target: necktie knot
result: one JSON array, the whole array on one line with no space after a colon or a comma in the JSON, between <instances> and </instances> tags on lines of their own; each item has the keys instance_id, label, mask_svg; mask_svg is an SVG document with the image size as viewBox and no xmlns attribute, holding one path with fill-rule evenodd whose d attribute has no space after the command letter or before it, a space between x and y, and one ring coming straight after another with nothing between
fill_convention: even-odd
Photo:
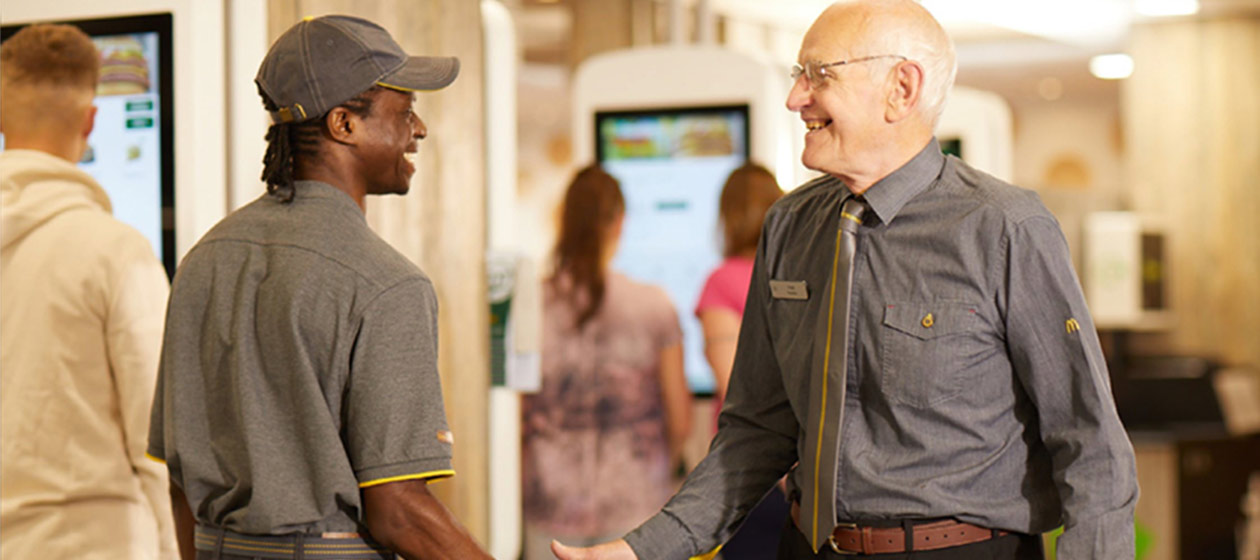
<instances>
[{"instance_id":1,"label":"necktie knot","mask_svg":"<svg viewBox=\"0 0 1260 560\"><path fill-rule=\"evenodd\" d=\"M844 202L841 211L841 228L849 233L855 233L860 225L863 223L864 216L869 208L863 199L856 197L851 197Z\"/></svg>"}]
</instances>

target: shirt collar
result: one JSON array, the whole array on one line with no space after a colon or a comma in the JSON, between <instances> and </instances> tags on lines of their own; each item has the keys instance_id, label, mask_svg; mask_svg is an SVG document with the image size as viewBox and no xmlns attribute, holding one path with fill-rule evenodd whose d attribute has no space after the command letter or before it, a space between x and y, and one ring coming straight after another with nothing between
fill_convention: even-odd
<instances>
[{"instance_id":1,"label":"shirt collar","mask_svg":"<svg viewBox=\"0 0 1260 560\"><path fill-rule=\"evenodd\" d=\"M334 186L325 182L309 180L296 180L294 184L294 199L328 199L338 207L351 210L366 222L363 210L358 205L348 194Z\"/></svg>"},{"instance_id":2,"label":"shirt collar","mask_svg":"<svg viewBox=\"0 0 1260 560\"><path fill-rule=\"evenodd\" d=\"M945 161L945 156L941 151L937 140L934 136L921 151L907 163L873 185L862 196L883 224L889 224L906 203L929 187L941 174Z\"/></svg>"}]
</instances>

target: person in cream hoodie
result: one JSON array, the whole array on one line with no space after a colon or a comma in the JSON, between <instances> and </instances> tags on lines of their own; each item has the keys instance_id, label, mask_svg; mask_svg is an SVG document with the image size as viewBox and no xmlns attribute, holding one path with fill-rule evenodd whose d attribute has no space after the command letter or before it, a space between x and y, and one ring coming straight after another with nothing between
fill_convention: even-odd
<instances>
[{"instance_id":1,"label":"person in cream hoodie","mask_svg":"<svg viewBox=\"0 0 1260 560\"><path fill-rule=\"evenodd\" d=\"M6 148L0 155L0 444L0 557L7 559L100 559L139 560L177 558L166 471L163 465L145 458L150 408L154 394L168 283L148 241L137 231L113 218L110 200L100 184L73 164L81 158L94 122L93 98L99 73L99 57L91 40L78 28L62 25L36 25L25 28L0 46L0 129Z\"/></svg>"}]
</instances>

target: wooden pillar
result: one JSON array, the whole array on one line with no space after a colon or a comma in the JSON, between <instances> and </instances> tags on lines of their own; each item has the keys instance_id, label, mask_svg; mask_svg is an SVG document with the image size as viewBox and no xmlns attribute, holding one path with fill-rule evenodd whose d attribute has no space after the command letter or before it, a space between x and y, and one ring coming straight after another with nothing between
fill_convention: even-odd
<instances>
[{"instance_id":1,"label":"wooden pillar","mask_svg":"<svg viewBox=\"0 0 1260 560\"><path fill-rule=\"evenodd\" d=\"M1222 360L1228 364L1260 366L1260 184L1260 19L1256 16L1145 24L1134 27L1130 51L1135 61L1135 72L1122 89L1130 196L1135 211L1159 218L1166 225L1170 242L1167 275L1176 325L1168 335L1148 341L1150 351L1198 355Z\"/></svg>"},{"instance_id":2,"label":"wooden pillar","mask_svg":"<svg viewBox=\"0 0 1260 560\"><path fill-rule=\"evenodd\" d=\"M430 486L481 543L488 543L487 440L487 400L489 376L488 315L484 259L486 242L482 39L479 2L470 0L271 0L268 10L270 41L302 17L337 13L366 18L385 27L407 52L420 55L456 55L461 61L461 73L454 83L442 91L417 93L416 112L426 124L430 135L419 144L419 159L409 195L368 198L367 221L376 232L423 269L436 285L440 305L439 328L440 345L439 358L447 415L456 438L454 462L456 477Z\"/></svg>"}]
</instances>

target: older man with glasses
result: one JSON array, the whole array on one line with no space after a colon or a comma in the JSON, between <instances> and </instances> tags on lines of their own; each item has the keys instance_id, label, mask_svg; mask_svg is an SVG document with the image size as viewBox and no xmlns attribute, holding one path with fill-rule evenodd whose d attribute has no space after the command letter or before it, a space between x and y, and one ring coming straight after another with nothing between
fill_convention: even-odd
<instances>
[{"instance_id":1,"label":"older man with glasses","mask_svg":"<svg viewBox=\"0 0 1260 560\"><path fill-rule=\"evenodd\" d=\"M681 559L712 552L737 529L747 512L781 475L788 473L793 519L784 528L778 558L1042 559L1041 534L1063 525L1058 557L1072 560L1134 558L1133 513L1138 494L1132 448L1116 413L1100 346L1057 222L1033 193L1010 185L943 154L933 134L956 70L952 42L928 12L911 0L863 0L830 6L803 38L787 108L800 114L807 130L802 162L826 174L785 196L766 215L726 403L709 454L662 511L621 540L583 550L552 544L561 559Z\"/></svg>"}]
</instances>

